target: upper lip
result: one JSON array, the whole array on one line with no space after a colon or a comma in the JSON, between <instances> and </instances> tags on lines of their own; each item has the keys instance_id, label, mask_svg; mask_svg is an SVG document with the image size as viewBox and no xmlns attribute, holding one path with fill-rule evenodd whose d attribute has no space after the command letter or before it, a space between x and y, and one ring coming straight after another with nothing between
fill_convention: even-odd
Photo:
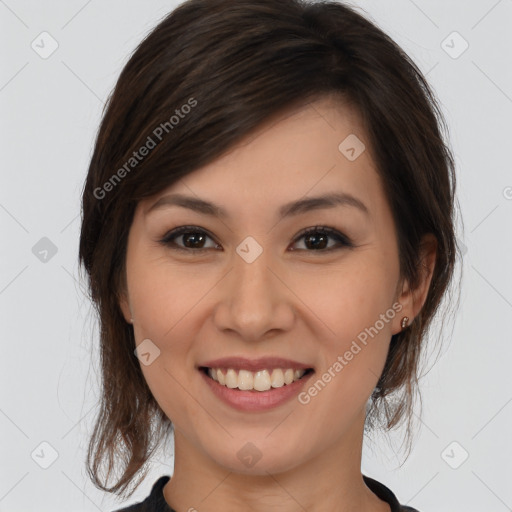
<instances>
[{"instance_id":1,"label":"upper lip","mask_svg":"<svg viewBox=\"0 0 512 512\"><path fill-rule=\"evenodd\" d=\"M277 368L286 369L290 368L295 369L308 369L313 368L309 365L305 364L293 360L276 357L263 357L255 359L249 359L242 357L226 357L213 360L207 361L199 365L199 367L216 368L224 368L241 369L251 371L256 371L266 369L273 369Z\"/></svg>"}]
</instances>

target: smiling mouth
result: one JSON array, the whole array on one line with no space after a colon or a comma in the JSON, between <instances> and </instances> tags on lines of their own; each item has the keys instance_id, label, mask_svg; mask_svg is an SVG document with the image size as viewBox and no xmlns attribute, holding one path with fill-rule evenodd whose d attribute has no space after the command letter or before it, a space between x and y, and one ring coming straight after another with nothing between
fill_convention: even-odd
<instances>
[{"instance_id":1,"label":"smiling mouth","mask_svg":"<svg viewBox=\"0 0 512 512\"><path fill-rule=\"evenodd\" d=\"M207 376L221 385L231 389L236 389L244 391L266 391L289 385L297 381L314 372L313 368L303 369L284 368L264 369L258 371L238 370L231 368L217 368L199 367L199 370L206 374Z\"/></svg>"}]
</instances>

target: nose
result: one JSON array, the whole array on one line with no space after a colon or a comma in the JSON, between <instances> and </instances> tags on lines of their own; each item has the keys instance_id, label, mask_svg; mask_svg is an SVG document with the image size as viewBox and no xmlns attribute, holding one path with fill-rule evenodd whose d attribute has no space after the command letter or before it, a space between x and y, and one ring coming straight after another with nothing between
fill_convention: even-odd
<instances>
[{"instance_id":1,"label":"nose","mask_svg":"<svg viewBox=\"0 0 512 512\"><path fill-rule=\"evenodd\" d=\"M295 310L293 304L294 295L290 289L290 285L283 276L283 272L268 255L270 251L264 250L259 256L250 263L235 253L233 259L233 267L224 279L224 283L219 288L218 302L214 311L214 323L219 330L236 332L240 338L249 341L256 341L268 337L268 333L274 331L286 331L292 328L295 318Z\"/></svg>"}]
</instances>

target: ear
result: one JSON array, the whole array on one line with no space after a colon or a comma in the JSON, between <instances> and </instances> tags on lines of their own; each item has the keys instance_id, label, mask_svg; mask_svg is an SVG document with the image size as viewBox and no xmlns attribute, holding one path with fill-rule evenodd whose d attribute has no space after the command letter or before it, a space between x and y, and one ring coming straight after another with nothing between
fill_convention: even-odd
<instances>
[{"instance_id":1,"label":"ear","mask_svg":"<svg viewBox=\"0 0 512 512\"><path fill-rule=\"evenodd\" d=\"M419 283L415 289L411 289L407 280L404 282L401 293L398 298L398 302L404 307L396 318L396 322L393 326L393 335L401 331L401 321L404 316L409 317L408 326L412 323L413 319L417 316L424 304L427 297L436 262L437 248L437 240L432 233L424 235L420 243L419 279Z\"/></svg>"},{"instance_id":2,"label":"ear","mask_svg":"<svg viewBox=\"0 0 512 512\"><path fill-rule=\"evenodd\" d=\"M123 291L119 296L118 301L119 299L119 305L121 309L123 315L127 323L132 323L133 316L131 311L131 307L129 301L129 299L127 293Z\"/></svg>"}]
</instances>

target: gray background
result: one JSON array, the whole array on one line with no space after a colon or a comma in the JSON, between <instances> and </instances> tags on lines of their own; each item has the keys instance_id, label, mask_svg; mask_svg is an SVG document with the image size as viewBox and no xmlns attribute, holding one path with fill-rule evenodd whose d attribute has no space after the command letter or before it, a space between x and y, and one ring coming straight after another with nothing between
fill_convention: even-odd
<instances>
[{"instance_id":1,"label":"gray background","mask_svg":"<svg viewBox=\"0 0 512 512\"><path fill-rule=\"evenodd\" d=\"M97 325L78 278L77 254L81 189L104 103L130 53L157 21L178 4L174 1L78 0L58 1L0 0L2 64L0 69L1 147L0 227L1 231L0 306L2 341L0 404L0 512L33 511L112 511L120 503L94 487L84 471L85 450L95 414L98 394ZM426 512L512 511L511 427L512 419L511 359L512 273L509 259L512 248L512 174L510 164L512 97L512 30L512 1L375 0L353 2L402 46L424 72L438 95L451 131L450 140L456 157L459 197L465 229L458 235L464 254L461 304L436 364L422 381L424 407L412 454L406 461L398 450L403 430L365 445L362 472L387 484L403 502ZM150 473L129 503L144 498L159 475L171 474L172 458L163 452L155 458Z\"/></svg>"}]
</instances>

